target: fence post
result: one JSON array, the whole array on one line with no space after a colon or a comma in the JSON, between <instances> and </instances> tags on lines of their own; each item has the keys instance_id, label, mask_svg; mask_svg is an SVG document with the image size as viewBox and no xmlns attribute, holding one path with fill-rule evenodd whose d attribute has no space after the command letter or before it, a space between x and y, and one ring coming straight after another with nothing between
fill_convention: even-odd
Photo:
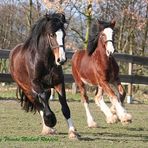
<instances>
[{"instance_id":1,"label":"fence post","mask_svg":"<svg viewBox=\"0 0 148 148\"><path fill-rule=\"evenodd\" d=\"M131 81L128 85L128 90L127 103L131 104L132 102L132 83ZM132 62L130 63L129 64L128 74L132 76L133 64Z\"/></svg>"},{"instance_id":2,"label":"fence post","mask_svg":"<svg viewBox=\"0 0 148 148\"><path fill-rule=\"evenodd\" d=\"M77 92L77 87L76 83L72 83L72 94L76 94Z\"/></svg>"},{"instance_id":3,"label":"fence post","mask_svg":"<svg viewBox=\"0 0 148 148\"><path fill-rule=\"evenodd\" d=\"M127 103L131 104L132 102L132 85L133 81L131 81L128 85L128 90ZM132 45L133 41L133 37L132 39L133 35L133 31L131 34L131 37L129 43L130 41L129 50L131 57L133 54L133 43ZM133 56L131 62L129 62L128 75L132 76L133 66Z\"/></svg>"}]
</instances>

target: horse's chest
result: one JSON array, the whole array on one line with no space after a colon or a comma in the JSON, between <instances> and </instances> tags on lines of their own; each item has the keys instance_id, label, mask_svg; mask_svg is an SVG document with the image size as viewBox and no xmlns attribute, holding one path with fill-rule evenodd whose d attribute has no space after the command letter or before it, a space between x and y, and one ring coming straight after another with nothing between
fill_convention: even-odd
<instances>
[{"instance_id":1,"label":"horse's chest","mask_svg":"<svg viewBox=\"0 0 148 148\"><path fill-rule=\"evenodd\" d=\"M52 87L61 83L62 83L63 79L63 74L62 69L57 67L53 67L50 72L46 75L45 75L43 79L43 83L48 87Z\"/></svg>"}]
</instances>

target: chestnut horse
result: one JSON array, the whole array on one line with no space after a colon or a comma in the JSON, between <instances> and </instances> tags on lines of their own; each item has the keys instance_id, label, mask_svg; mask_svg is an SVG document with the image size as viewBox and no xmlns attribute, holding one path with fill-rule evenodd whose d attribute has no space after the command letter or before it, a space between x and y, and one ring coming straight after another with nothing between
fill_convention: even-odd
<instances>
[{"instance_id":1,"label":"chestnut horse","mask_svg":"<svg viewBox=\"0 0 148 148\"><path fill-rule=\"evenodd\" d=\"M47 14L37 21L33 27L29 36L25 43L17 45L14 49L11 50L10 57L10 71L14 81L18 84L20 97L21 97L21 103L26 111L30 111L34 108L40 113L42 120L43 125L42 134L46 135L49 134L53 134L56 132L53 128L56 124L56 118L49 105L48 102L50 95L50 89L53 88L57 91L61 105L62 112L67 121L68 126L69 130L69 138L76 138L77 136L76 132L71 119L70 110L67 103L66 98L65 90L64 77L61 64L62 66L66 60L64 42L65 32L64 23L66 23L65 16L59 13L54 13L50 14Z\"/></svg>"},{"instance_id":2,"label":"chestnut horse","mask_svg":"<svg viewBox=\"0 0 148 148\"><path fill-rule=\"evenodd\" d=\"M80 50L74 53L73 57L72 58L72 73L76 83L79 87L82 98L86 112L87 119L87 123L89 127L96 127L97 125L93 118L89 109L89 100L86 92L85 85L86 84L97 86L98 90L96 95L95 98L95 103L100 107L101 111L105 114L107 123L114 123L118 121L119 119L122 123L126 123L131 122L132 118L133 117L129 114L127 112L122 105L123 102L126 94L121 84L119 77L119 68L115 60L112 55L113 54L115 50L113 44L113 29L115 25L115 21L108 22L98 21L97 24L94 24L91 30L88 47L88 50ZM107 106L103 99L103 92L106 92L108 95L112 104L111 110L108 106ZM117 89L118 93L118 95L116 95L114 90L113 89L110 85L110 83L114 85ZM91 33L95 33L98 32L97 37L95 34L95 39L93 34Z\"/></svg>"}]
</instances>

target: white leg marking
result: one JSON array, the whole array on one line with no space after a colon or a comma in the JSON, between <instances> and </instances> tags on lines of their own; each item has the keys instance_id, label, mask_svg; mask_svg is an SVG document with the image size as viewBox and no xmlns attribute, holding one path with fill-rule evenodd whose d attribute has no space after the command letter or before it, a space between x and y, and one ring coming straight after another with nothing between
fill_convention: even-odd
<instances>
[{"instance_id":1,"label":"white leg marking","mask_svg":"<svg viewBox=\"0 0 148 148\"><path fill-rule=\"evenodd\" d=\"M67 121L69 129L69 138L72 139L76 139L80 136L76 133L75 127L74 129L73 123L71 118L70 117Z\"/></svg>"},{"instance_id":2,"label":"white leg marking","mask_svg":"<svg viewBox=\"0 0 148 148\"><path fill-rule=\"evenodd\" d=\"M97 127L97 125L93 118L89 109L89 107L88 103L84 102L85 112L86 110L87 121L88 127Z\"/></svg>"},{"instance_id":3,"label":"white leg marking","mask_svg":"<svg viewBox=\"0 0 148 148\"><path fill-rule=\"evenodd\" d=\"M127 112L122 106L120 102L117 102L119 101L114 99L113 105L115 106L117 115L121 121L121 122L126 124L127 123L131 122L132 121L132 117L130 113L129 115Z\"/></svg>"},{"instance_id":4,"label":"white leg marking","mask_svg":"<svg viewBox=\"0 0 148 148\"><path fill-rule=\"evenodd\" d=\"M116 101L115 103L114 101L114 105L116 109L116 112L119 117L120 120L127 112L122 106L120 102Z\"/></svg>"},{"instance_id":5,"label":"white leg marking","mask_svg":"<svg viewBox=\"0 0 148 148\"><path fill-rule=\"evenodd\" d=\"M105 115L107 117L112 116L112 114L109 108L104 101L103 96L99 97L102 99L98 99L100 100L96 102L97 106L99 106L101 110Z\"/></svg>"},{"instance_id":6,"label":"white leg marking","mask_svg":"<svg viewBox=\"0 0 148 148\"><path fill-rule=\"evenodd\" d=\"M113 114L112 113L111 111L104 101L103 96L100 96L99 102L97 99L96 103L98 107L99 106L102 112L105 114L106 118L106 122L109 123L116 123L118 120L117 116Z\"/></svg>"},{"instance_id":7,"label":"white leg marking","mask_svg":"<svg viewBox=\"0 0 148 148\"><path fill-rule=\"evenodd\" d=\"M54 129L47 126L45 124L43 116L43 111L40 111L40 113L42 120L43 127L42 132L43 135L51 134L55 134L55 130Z\"/></svg>"},{"instance_id":8,"label":"white leg marking","mask_svg":"<svg viewBox=\"0 0 148 148\"><path fill-rule=\"evenodd\" d=\"M72 119L70 117L67 121L68 127L70 132L71 131L75 131L75 129L73 125Z\"/></svg>"}]
</instances>

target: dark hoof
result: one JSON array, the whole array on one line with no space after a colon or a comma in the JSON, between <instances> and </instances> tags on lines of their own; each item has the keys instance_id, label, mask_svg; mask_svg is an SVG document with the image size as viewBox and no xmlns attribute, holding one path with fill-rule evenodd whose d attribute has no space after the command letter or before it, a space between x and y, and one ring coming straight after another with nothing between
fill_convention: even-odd
<instances>
[{"instance_id":1,"label":"dark hoof","mask_svg":"<svg viewBox=\"0 0 148 148\"><path fill-rule=\"evenodd\" d=\"M54 127L55 126L57 122L56 117L54 113L53 113L49 115L44 115L44 121L46 126L50 127Z\"/></svg>"}]
</instances>

